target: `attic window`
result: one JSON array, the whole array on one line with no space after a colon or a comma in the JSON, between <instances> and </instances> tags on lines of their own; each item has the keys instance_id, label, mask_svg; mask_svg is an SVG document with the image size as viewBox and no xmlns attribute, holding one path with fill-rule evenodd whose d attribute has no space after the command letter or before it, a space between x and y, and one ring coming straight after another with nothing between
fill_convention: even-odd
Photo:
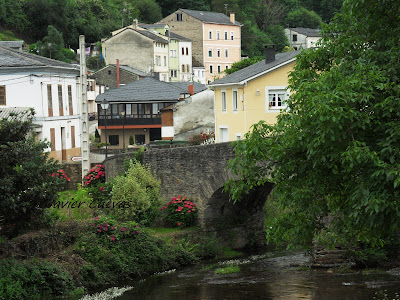
<instances>
[{"instance_id":1,"label":"attic window","mask_svg":"<svg viewBox=\"0 0 400 300\"><path fill-rule=\"evenodd\" d=\"M182 21L182 14L181 13L177 13L176 15L177 17L177 21Z\"/></svg>"},{"instance_id":2,"label":"attic window","mask_svg":"<svg viewBox=\"0 0 400 300\"><path fill-rule=\"evenodd\" d=\"M108 70L108 75L111 75L111 70Z\"/></svg>"}]
</instances>

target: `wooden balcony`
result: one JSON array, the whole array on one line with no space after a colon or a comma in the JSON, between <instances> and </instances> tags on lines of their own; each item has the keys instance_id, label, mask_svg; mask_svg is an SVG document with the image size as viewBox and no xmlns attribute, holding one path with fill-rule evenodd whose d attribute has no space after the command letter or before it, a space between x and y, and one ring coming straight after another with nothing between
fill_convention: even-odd
<instances>
[{"instance_id":1,"label":"wooden balcony","mask_svg":"<svg viewBox=\"0 0 400 300\"><path fill-rule=\"evenodd\" d=\"M136 115L129 115L122 117L124 116L114 115L107 115L107 126L120 126L139 125L143 126L148 125L161 125L161 115L159 114L140 114ZM106 122L105 121L105 116L103 115L99 115L98 118L98 126L105 126Z\"/></svg>"}]
</instances>

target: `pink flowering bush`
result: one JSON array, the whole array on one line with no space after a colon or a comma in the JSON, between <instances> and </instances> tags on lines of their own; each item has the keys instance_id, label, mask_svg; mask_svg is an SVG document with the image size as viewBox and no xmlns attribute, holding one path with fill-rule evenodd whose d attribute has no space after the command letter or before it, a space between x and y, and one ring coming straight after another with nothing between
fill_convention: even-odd
<instances>
[{"instance_id":1,"label":"pink flowering bush","mask_svg":"<svg viewBox=\"0 0 400 300\"><path fill-rule=\"evenodd\" d=\"M177 227L186 227L190 226L194 224L197 218L197 210L196 205L185 197L181 196L177 196L179 197L174 197L168 202L163 206L158 209L161 211L166 211L166 219L168 223L172 226Z\"/></svg>"},{"instance_id":2,"label":"pink flowering bush","mask_svg":"<svg viewBox=\"0 0 400 300\"><path fill-rule=\"evenodd\" d=\"M62 169L60 169L56 172L51 174L53 175L50 176L55 177L57 177L66 181L67 182L71 181L70 180L70 178L66 175L64 170Z\"/></svg>"},{"instance_id":3,"label":"pink flowering bush","mask_svg":"<svg viewBox=\"0 0 400 300\"><path fill-rule=\"evenodd\" d=\"M96 186L100 184L105 182L105 166L100 164L98 164L89 171L84 177L82 186L85 187L89 187Z\"/></svg>"},{"instance_id":4,"label":"pink flowering bush","mask_svg":"<svg viewBox=\"0 0 400 300\"><path fill-rule=\"evenodd\" d=\"M111 242L116 242L128 238L132 238L140 233L140 229L139 225L134 222L129 222L118 224L115 221L115 220L109 217L104 217L96 216L93 220L89 225L96 234Z\"/></svg>"},{"instance_id":5,"label":"pink flowering bush","mask_svg":"<svg viewBox=\"0 0 400 300\"><path fill-rule=\"evenodd\" d=\"M206 133L208 132L201 132L200 134L196 134L190 137L189 136L188 143L191 145L197 145L213 143L215 138L215 136L214 132Z\"/></svg>"}]
</instances>

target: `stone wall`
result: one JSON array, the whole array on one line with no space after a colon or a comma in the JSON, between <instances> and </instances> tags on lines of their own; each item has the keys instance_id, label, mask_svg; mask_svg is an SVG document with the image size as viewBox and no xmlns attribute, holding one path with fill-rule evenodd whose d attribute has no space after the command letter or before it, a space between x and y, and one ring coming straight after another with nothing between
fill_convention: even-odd
<instances>
[{"instance_id":1,"label":"stone wall","mask_svg":"<svg viewBox=\"0 0 400 300\"><path fill-rule=\"evenodd\" d=\"M101 84L106 86L110 89L118 88L117 87L117 71L116 66L109 65L109 66L98 71L94 73L91 77L96 79L97 84ZM133 74L121 68L120 69L120 84L126 84L130 83L139 79L139 75Z\"/></svg>"}]
</instances>

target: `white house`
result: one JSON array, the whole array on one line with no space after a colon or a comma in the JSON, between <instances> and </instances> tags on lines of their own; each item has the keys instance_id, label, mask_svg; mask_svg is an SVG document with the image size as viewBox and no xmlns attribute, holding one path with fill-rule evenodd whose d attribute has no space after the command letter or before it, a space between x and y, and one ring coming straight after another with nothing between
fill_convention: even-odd
<instances>
[{"instance_id":1,"label":"white house","mask_svg":"<svg viewBox=\"0 0 400 300\"><path fill-rule=\"evenodd\" d=\"M319 29L302 28L300 27L298 28L287 28L285 29L285 33L288 39L291 46L294 50L306 49L314 47L316 47L316 44L321 37Z\"/></svg>"},{"instance_id":2,"label":"white house","mask_svg":"<svg viewBox=\"0 0 400 300\"><path fill-rule=\"evenodd\" d=\"M180 81L182 82L186 82L191 80L193 75L192 76L193 71L192 66L192 42L188 39L181 37L179 41L179 57L180 77Z\"/></svg>"},{"instance_id":3,"label":"white house","mask_svg":"<svg viewBox=\"0 0 400 300\"><path fill-rule=\"evenodd\" d=\"M35 129L38 139L50 141L51 145L47 150L51 152L50 156L61 161L71 161L72 156L81 156L79 90L79 67L66 63L0 46L0 107L29 107L35 109Z\"/></svg>"}]
</instances>

